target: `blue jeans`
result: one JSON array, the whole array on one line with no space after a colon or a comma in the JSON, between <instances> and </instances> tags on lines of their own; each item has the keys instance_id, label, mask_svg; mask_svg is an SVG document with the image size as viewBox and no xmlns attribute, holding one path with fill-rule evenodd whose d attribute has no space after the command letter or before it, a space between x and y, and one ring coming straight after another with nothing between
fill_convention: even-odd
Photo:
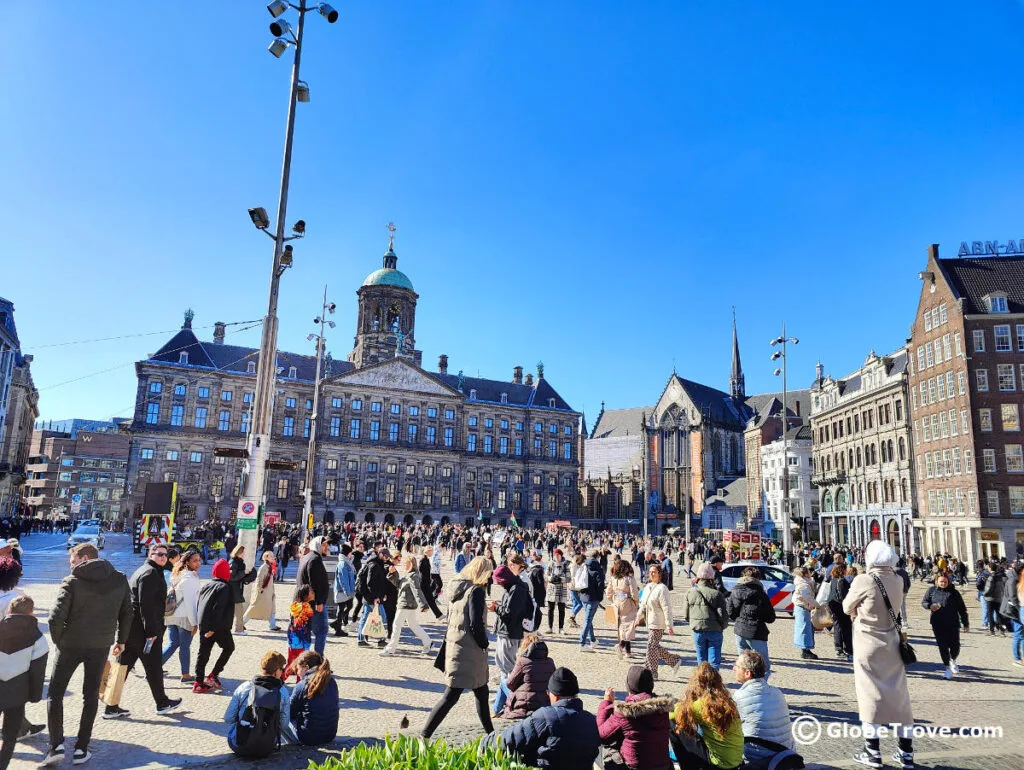
<instances>
[{"instance_id":1,"label":"blue jeans","mask_svg":"<svg viewBox=\"0 0 1024 770\"><path fill-rule=\"evenodd\" d=\"M209 560L209 545L204 542L201 547L201 551L202 559L203 564L207 564Z\"/></svg>"},{"instance_id":2,"label":"blue jeans","mask_svg":"<svg viewBox=\"0 0 1024 770\"><path fill-rule=\"evenodd\" d=\"M702 662L708 662L714 669L718 670L721 663L721 653L723 642L723 632L694 631L692 635L698 665Z\"/></svg>"},{"instance_id":3,"label":"blue jeans","mask_svg":"<svg viewBox=\"0 0 1024 770\"><path fill-rule=\"evenodd\" d=\"M493 703L492 712L496 714L500 713L503 709L511 693L507 685L507 675L502 675L501 679L496 691Z\"/></svg>"},{"instance_id":4,"label":"blue jeans","mask_svg":"<svg viewBox=\"0 0 1024 770\"><path fill-rule=\"evenodd\" d=\"M386 627L387 621L387 615L383 603L375 605L371 602L363 604L357 635L357 641L364 641L363 631L368 617L370 613L375 606L379 608L381 617ZM325 636L326 634L326 620L325 622Z\"/></svg>"},{"instance_id":5,"label":"blue jeans","mask_svg":"<svg viewBox=\"0 0 1024 770\"><path fill-rule=\"evenodd\" d=\"M1018 608L1018 618L1013 621L1013 636L1012 640L1014 660L1019 661L1024 660L1024 607Z\"/></svg>"},{"instance_id":6,"label":"blue jeans","mask_svg":"<svg viewBox=\"0 0 1024 770\"><path fill-rule=\"evenodd\" d=\"M162 654L162 665L166 663L177 649L182 676L190 674L190 647L193 636L190 631L175 625L167 626L168 636Z\"/></svg>"},{"instance_id":7,"label":"blue jeans","mask_svg":"<svg viewBox=\"0 0 1024 770\"><path fill-rule=\"evenodd\" d=\"M988 628L992 621L989 603L984 599L980 590L978 593L978 599L981 606L983 618L982 623L983 628Z\"/></svg>"},{"instance_id":8,"label":"blue jeans","mask_svg":"<svg viewBox=\"0 0 1024 770\"><path fill-rule=\"evenodd\" d=\"M596 642L596 637L593 626L595 615L599 606L599 602L594 601L583 603L584 617L584 622L580 636L580 646L584 645L589 641Z\"/></svg>"},{"instance_id":9,"label":"blue jeans","mask_svg":"<svg viewBox=\"0 0 1024 770\"><path fill-rule=\"evenodd\" d=\"M327 639L328 626L327 609L325 604L323 608L319 613L314 609L310 624L311 633L314 637L314 650L322 656L325 650Z\"/></svg>"},{"instance_id":10,"label":"blue jeans","mask_svg":"<svg viewBox=\"0 0 1024 770\"><path fill-rule=\"evenodd\" d=\"M570 592L571 604L570 615L574 617L583 607L583 603L576 591L572 590Z\"/></svg>"},{"instance_id":11,"label":"blue jeans","mask_svg":"<svg viewBox=\"0 0 1024 770\"><path fill-rule=\"evenodd\" d=\"M765 680L769 677L771 672L770 660L768 650L768 645L767 641L748 639L735 634L736 649L738 654L744 650L751 650L760 654L764 660L766 668Z\"/></svg>"}]
</instances>

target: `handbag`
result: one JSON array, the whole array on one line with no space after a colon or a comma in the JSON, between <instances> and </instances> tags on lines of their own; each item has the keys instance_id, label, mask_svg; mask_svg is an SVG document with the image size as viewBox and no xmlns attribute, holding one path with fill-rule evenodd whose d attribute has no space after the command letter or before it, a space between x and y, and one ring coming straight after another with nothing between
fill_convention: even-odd
<instances>
[{"instance_id":1,"label":"handbag","mask_svg":"<svg viewBox=\"0 0 1024 770\"><path fill-rule=\"evenodd\" d=\"M444 674L446 670L446 655L447 643L445 638L442 642L433 662L433 667Z\"/></svg>"},{"instance_id":2,"label":"handbag","mask_svg":"<svg viewBox=\"0 0 1024 770\"><path fill-rule=\"evenodd\" d=\"M386 627L381 616L379 605L375 605L369 614L363 632L365 636L376 639L382 639L386 637Z\"/></svg>"},{"instance_id":3,"label":"handbag","mask_svg":"<svg viewBox=\"0 0 1024 770\"><path fill-rule=\"evenodd\" d=\"M812 610L810 616L811 623L815 630L823 630L831 627L834 621L830 609L825 605L820 605L816 609Z\"/></svg>"},{"instance_id":4,"label":"handbag","mask_svg":"<svg viewBox=\"0 0 1024 770\"><path fill-rule=\"evenodd\" d=\"M913 648L907 640L907 636L902 629L901 621L894 611L891 604L884 586L880 580L876 575L871 575L872 578L879 589L886 607L898 633L899 645L899 652L904 665L910 665L917 662L917 657Z\"/></svg>"}]
</instances>

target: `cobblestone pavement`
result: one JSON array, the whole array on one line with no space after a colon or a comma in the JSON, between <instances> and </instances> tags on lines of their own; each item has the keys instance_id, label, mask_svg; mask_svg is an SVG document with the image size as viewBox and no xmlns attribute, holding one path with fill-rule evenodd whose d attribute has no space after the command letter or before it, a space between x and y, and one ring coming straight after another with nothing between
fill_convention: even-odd
<instances>
[{"instance_id":1,"label":"cobblestone pavement","mask_svg":"<svg viewBox=\"0 0 1024 770\"><path fill-rule=\"evenodd\" d=\"M943 680L938 654L920 602L924 587L916 582L908 600L915 646L922 662L911 669L909 683L916 721L924 728L1001 727L1002 737L920 737L914 742L919 766L930 768L1017 770L1024 766L1024 691L1020 687L1024 669L1013 668L1009 640L980 631L980 611L973 591L964 592L972 620L979 628L964 636L960 675L952 681ZM185 698L179 713L157 716L145 680L130 674L121 705L133 712L128 720L97 720L92 743L92 766L109 769L214 766L234 761L227 749L223 714L233 688L255 672L260 657L267 649L287 650L283 633L269 633L264 622L251 622L248 636L236 637L237 650L224 675L225 694L197 696L177 682L179 671L176 655L168 663L166 685L171 696ZM275 770L305 767L309 759L335 752L356 741L398 734L403 717L409 719L408 733L417 734L444 687L441 678L407 633L399 656L379 658L376 648L356 648L354 638L330 639L326 653L338 678L342 702L341 738L329 749L288 748L258 766ZM854 767L849 755L861 744L858 737L834 732L857 726L857 705L850 665L832 658L831 637L816 635L819 662L804 663L792 645L792 619L784 614L773 626L770 644L774 672L772 682L784 690L793 716L818 719L823 726L822 739L799 749L811 766L845 768ZM612 649L614 636L600 616L597 623L599 650L593 654L579 652L575 637L548 638L556 664L570 666L580 677L585 705L593 711L609 684L622 693L628 662L618 658ZM43 625L67 566L63 537L35 535L26 539L24 589L35 599ZM680 695L694 659L692 641L687 627L677 625L675 637L666 637L667 646L685 657L677 680L669 669L662 668L658 692ZM455 707L436 736L458 742L481 735L471 696L465 696ZM125 536L111 536L104 556L128 574L141 563ZM45 735L18 744L12 768L35 767L47 746ZM72 681L65 702L65 731L73 738L80 712L81 672ZM295 575L293 565L277 591L278 618L285 618ZM423 614L425 629L438 642L443 634L442 624ZM734 653L729 630L722 670L728 681ZM33 722L45 722L45 703L29 704L28 715ZM682 608L685 592L678 583L672 597L676 607ZM895 749L891 739L882 742L885 758ZM447 585L452 569L446 560L443 575ZM633 650L644 651L643 632Z\"/></svg>"}]
</instances>

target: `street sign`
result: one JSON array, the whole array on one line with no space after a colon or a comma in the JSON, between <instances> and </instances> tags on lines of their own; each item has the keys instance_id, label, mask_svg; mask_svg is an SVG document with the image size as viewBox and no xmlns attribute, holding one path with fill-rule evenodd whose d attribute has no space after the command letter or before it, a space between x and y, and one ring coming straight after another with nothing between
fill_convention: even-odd
<instances>
[{"instance_id":1,"label":"street sign","mask_svg":"<svg viewBox=\"0 0 1024 770\"><path fill-rule=\"evenodd\" d=\"M236 520L236 527L240 530L254 530L258 528L258 523L255 518L249 519L239 517Z\"/></svg>"},{"instance_id":2,"label":"street sign","mask_svg":"<svg viewBox=\"0 0 1024 770\"><path fill-rule=\"evenodd\" d=\"M281 512L277 511L266 511L264 514L264 525L275 525L279 523L281 518Z\"/></svg>"},{"instance_id":3,"label":"street sign","mask_svg":"<svg viewBox=\"0 0 1024 770\"><path fill-rule=\"evenodd\" d=\"M71 496L72 503L81 503L83 498L81 494L80 493L76 493Z\"/></svg>"},{"instance_id":4,"label":"street sign","mask_svg":"<svg viewBox=\"0 0 1024 770\"><path fill-rule=\"evenodd\" d=\"M80 512L81 505L81 501L72 501L70 508L70 512L74 515Z\"/></svg>"},{"instance_id":5,"label":"street sign","mask_svg":"<svg viewBox=\"0 0 1024 770\"><path fill-rule=\"evenodd\" d=\"M247 530L254 529L258 529L258 512L256 503L251 500L242 500L239 505L236 517L236 525L239 530L243 529Z\"/></svg>"}]
</instances>

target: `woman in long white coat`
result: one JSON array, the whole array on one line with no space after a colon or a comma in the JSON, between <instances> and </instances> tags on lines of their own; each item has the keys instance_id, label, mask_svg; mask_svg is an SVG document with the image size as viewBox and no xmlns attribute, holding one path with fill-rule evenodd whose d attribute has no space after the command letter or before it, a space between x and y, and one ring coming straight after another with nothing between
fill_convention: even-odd
<instances>
[{"instance_id":1,"label":"woman in long white coat","mask_svg":"<svg viewBox=\"0 0 1024 770\"><path fill-rule=\"evenodd\" d=\"M856 576L843 603L843 611L853 619L854 649L853 664L859 713L865 732L865 748L854 755L854 760L871 768L883 768L879 738L875 733L875 728L895 723L902 725L898 749L892 756L900 767L912 770L914 766L911 732L913 719L905 666L899 652L899 633L892 620L876 580L880 581L894 611L898 614L903 600L903 578L895 572L898 556L891 546L881 541L873 541L865 550L867 573Z\"/></svg>"}]
</instances>

